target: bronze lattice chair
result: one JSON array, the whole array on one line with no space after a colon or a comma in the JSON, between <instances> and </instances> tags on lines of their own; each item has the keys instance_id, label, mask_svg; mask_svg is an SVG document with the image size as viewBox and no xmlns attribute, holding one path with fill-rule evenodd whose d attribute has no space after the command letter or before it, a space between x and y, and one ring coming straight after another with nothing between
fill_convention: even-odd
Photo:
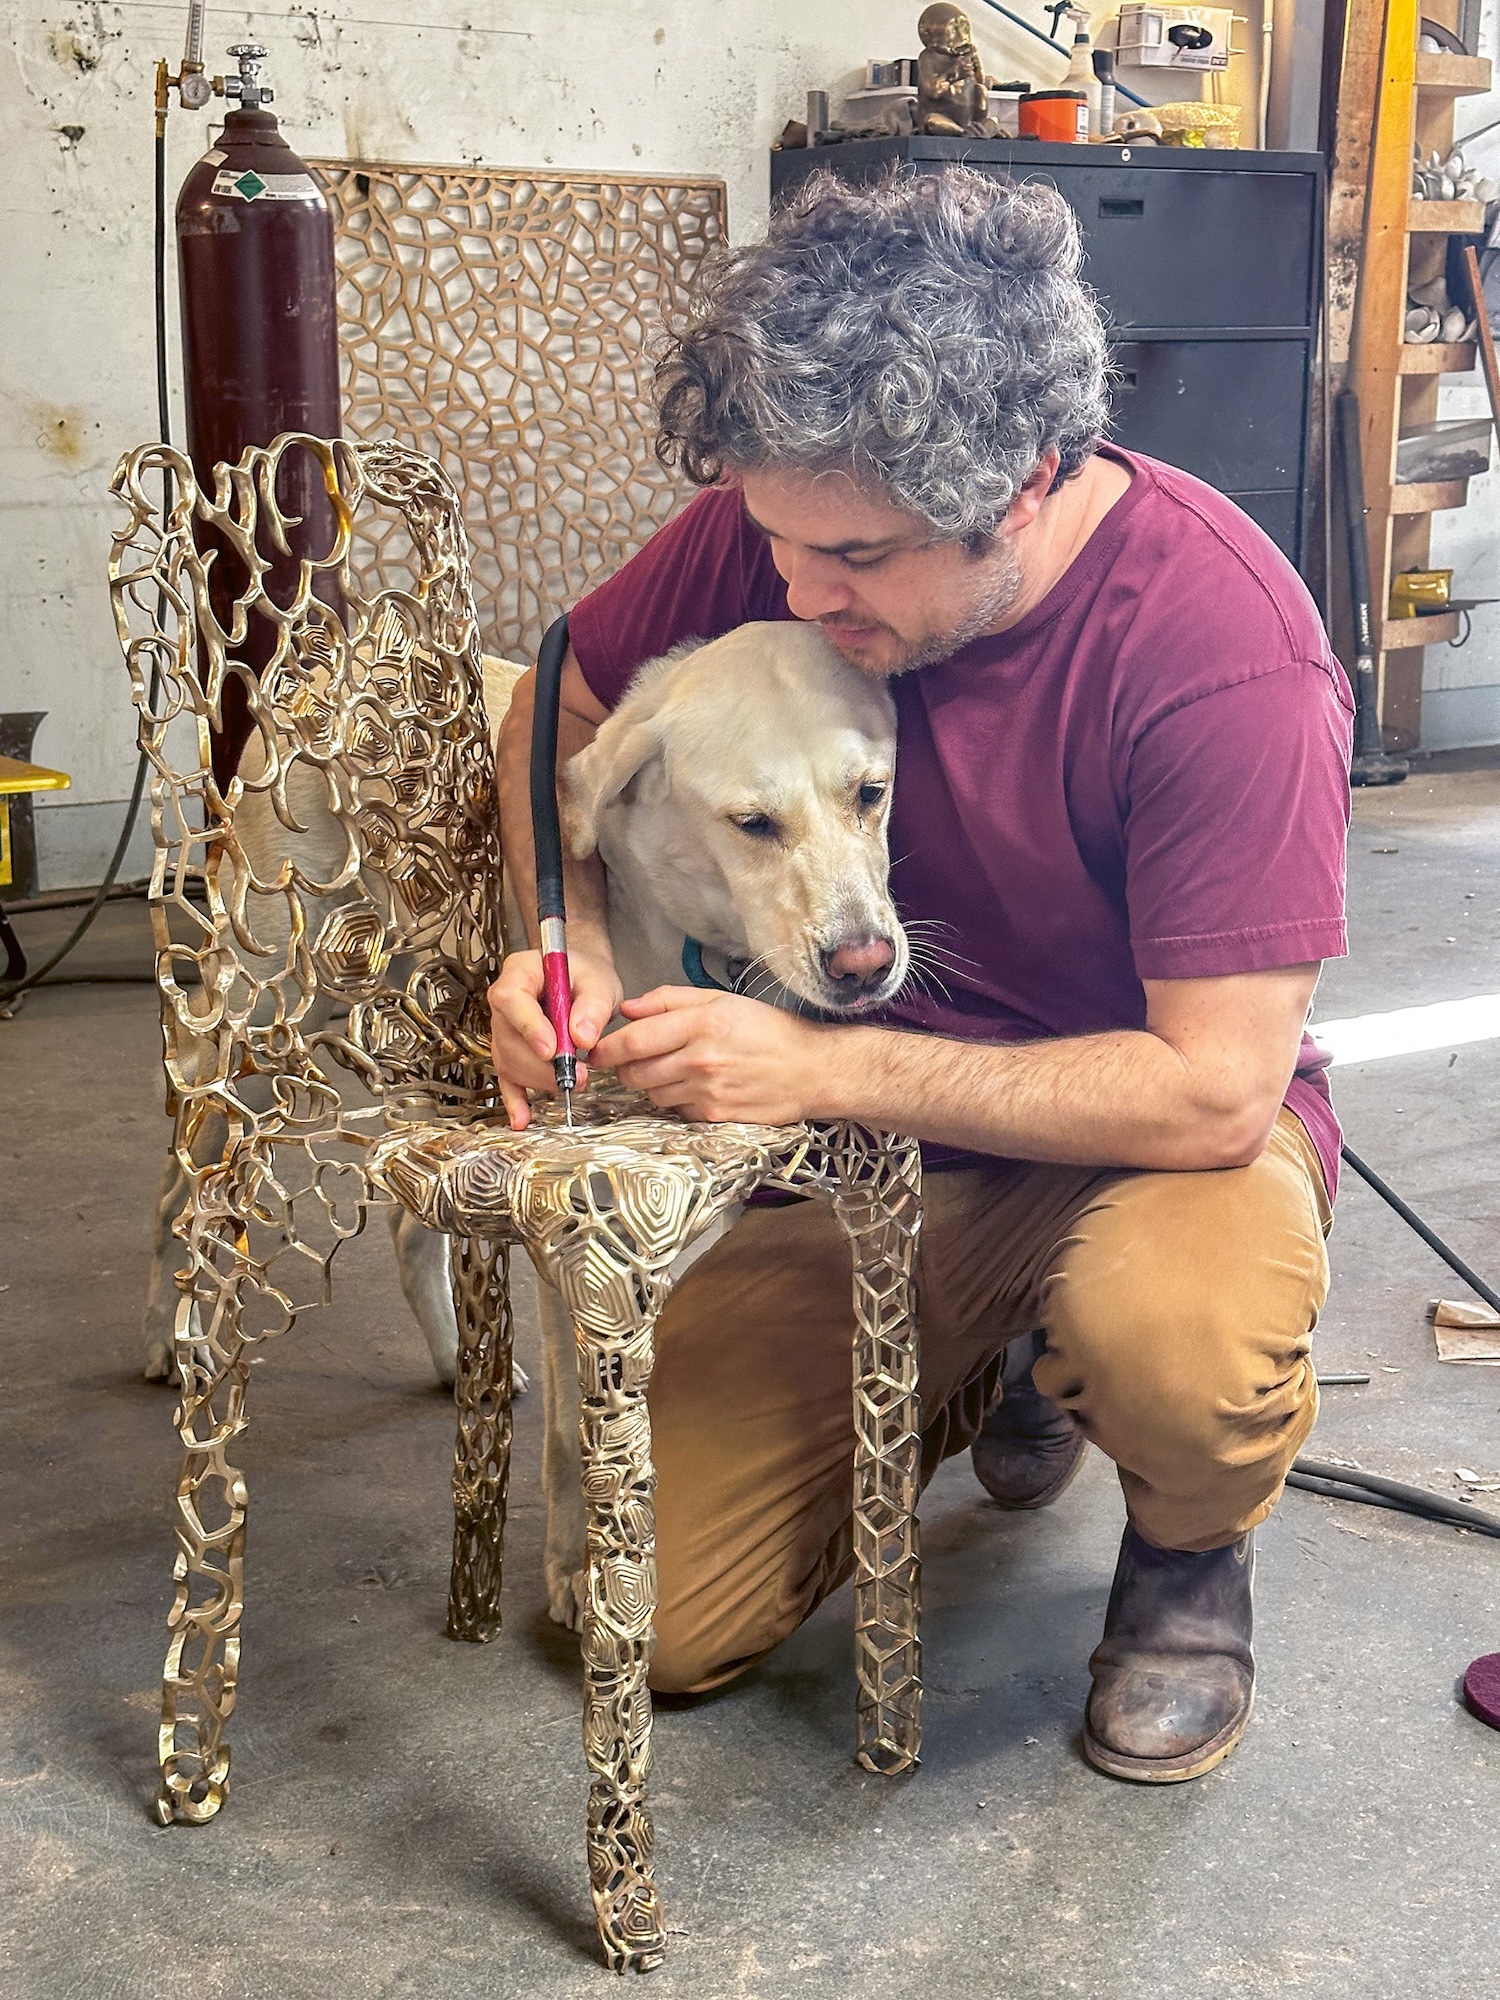
<instances>
[{"instance_id":1,"label":"bronze lattice chair","mask_svg":"<svg viewBox=\"0 0 1500 2000\"><path fill-rule=\"evenodd\" d=\"M688 1126L618 1094L588 1093L589 1124L565 1131L546 1106L532 1132L511 1134L494 1107L485 995L500 958L500 862L478 640L457 499L439 467L403 446L283 438L220 472L213 496L200 490L184 457L157 444L127 454L112 487L127 511L111 557L112 596L151 772L156 857L151 891L167 1070L189 1199L176 1228L188 1250L175 1333L181 1384L176 1579L163 1691L159 1818L201 1824L224 1803L238 1668L246 1482L229 1454L244 1425L250 1349L328 1298L332 1257L384 1190L427 1225L449 1232L460 1343L449 1635L483 1641L497 1633L511 1421L510 1243L520 1241L569 1306L577 1332L589 1569L583 1636L588 1864L606 1958L619 1970L655 1965L666 1942L644 1793L650 1754L649 1663L655 1595L653 1484L647 1404L654 1328L676 1256L727 1206L765 1184L829 1199L854 1246L858 1756L873 1771L909 1769L919 1750L916 1347L909 1274L921 1207L917 1148L849 1126ZM281 460L306 451L317 457L338 515L335 545L278 598L265 581L283 532L275 497ZM253 731L238 777L222 790L213 777L210 730L229 678L243 682ZM412 552L408 587L361 588L361 525L375 515L387 578L393 516ZM221 623L200 544L213 535L243 566L244 590ZM274 623L275 649L258 682L241 659L251 617ZM147 489L165 467L177 496L164 519Z\"/></svg>"}]
</instances>

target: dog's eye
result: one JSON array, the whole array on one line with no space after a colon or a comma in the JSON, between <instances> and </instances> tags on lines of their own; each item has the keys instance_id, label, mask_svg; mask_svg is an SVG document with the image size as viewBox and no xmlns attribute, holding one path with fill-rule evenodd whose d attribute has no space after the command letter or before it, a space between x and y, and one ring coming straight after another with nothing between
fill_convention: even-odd
<instances>
[{"instance_id":1,"label":"dog's eye","mask_svg":"<svg viewBox=\"0 0 1500 2000\"><path fill-rule=\"evenodd\" d=\"M777 836L778 830L776 822L768 815L761 812L734 816L732 823L749 836L759 839L771 839Z\"/></svg>"},{"instance_id":2,"label":"dog's eye","mask_svg":"<svg viewBox=\"0 0 1500 2000\"><path fill-rule=\"evenodd\" d=\"M883 782L869 781L861 785L857 794L859 806L863 809L874 808L885 798L886 787Z\"/></svg>"}]
</instances>

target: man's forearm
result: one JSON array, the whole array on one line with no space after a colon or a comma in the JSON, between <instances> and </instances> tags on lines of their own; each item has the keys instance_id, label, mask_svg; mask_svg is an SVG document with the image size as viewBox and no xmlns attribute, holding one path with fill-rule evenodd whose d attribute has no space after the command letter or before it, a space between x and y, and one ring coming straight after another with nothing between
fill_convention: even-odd
<instances>
[{"instance_id":1,"label":"man's forearm","mask_svg":"<svg viewBox=\"0 0 1500 2000\"><path fill-rule=\"evenodd\" d=\"M533 948L538 945L534 846L530 802L530 745L535 686L533 673L521 679L501 728L496 754L503 848L508 879ZM609 955L607 897L604 872L596 854L580 862L565 854L565 882L570 938L576 948L583 946ZM558 720L558 769L592 741L592 727L564 708Z\"/></svg>"},{"instance_id":2,"label":"man's forearm","mask_svg":"<svg viewBox=\"0 0 1500 2000\"><path fill-rule=\"evenodd\" d=\"M1058 1163L1194 1171L1247 1164L1264 1148L1280 1099L1263 1078L1248 1080L1225 1069L1206 1078L1171 1044L1149 1031L1125 1031L1023 1044L980 1044L865 1027L830 1027L813 1116L845 1118L986 1154Z\"/></svg>"}]
</instances>

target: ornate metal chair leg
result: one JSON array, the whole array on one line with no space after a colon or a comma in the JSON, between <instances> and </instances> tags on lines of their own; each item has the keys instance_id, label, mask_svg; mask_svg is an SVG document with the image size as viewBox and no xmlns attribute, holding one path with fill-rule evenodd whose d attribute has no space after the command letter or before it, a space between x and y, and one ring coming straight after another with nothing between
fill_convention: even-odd
<instances>
[{"instance_id":1,"label":"ornate metal chair leg","mask_svg":"<svg viewBox=\"0 0 1500 2000\"><path fill-rule=\"evenodd\" d=\"M657 1596L653 1465L646 1393L654 1358L654 1327L664 1287L642 1284L654 1295L644 1308L635 1287L611 1287L610 1296L574 1319L581 1394L580 1424L589 1567L581 1646L585 1676L584 1748L591 1775L586 1835L591 1887L602 1945L612 1969L648 1971L660 1963L666 1948L665 1924L653 1864L653 1829L644 1791L651 1762L652 1707L646 1678L653 1645Z\"/></svg>"},{"instance_id":2,"label":"ornate metal chair leg","mask_svg":"<svg viewBox=\"0 0 1500 2000\"><path fill-rule=\"evenodd\" d=\"M483 1643L492 1640L500 1630L503 1545L511 1445L513 1320L509 1288L509 1246L476 1238L452 1239L452 1286L459 1331L458 1369L456 1382L457 1430L453 1479L454 1533L447 1630L449 1638Z\"/></svg>"},{"instance_id":3,"label":"ornate metal chair leg","mask_svg":"<svg viewBox=\"0 0 1500 2000\"><path fill-rule=\"evenodd\" d=\"M184 1449L176 1495L175 1592L168 1621L171 1634L164 1671L159 1749L160 1785L154 1809L160 1823L203 1824L217 1813L227 1797L230 1751L223 1732L236 1700L243 1595L243 1556L247 1492L243 1473L228 1461L227 1446L244 1429L248 1360L238 1332L240 1303L226 1294L211 1344L196 1340L192 1293L183 1293L176 1326L176 1351L182 1394L176 1417Z\"/></svg>"},{"instance_id":4,"label":"ornate metal chair leg","mask_svg":"<svg viewBox=\"0 0 1500 2000\"><path fill-rule=\"evenodd\" d=\"M920 1559L917 1516L920 1463L917 1330L911 1275L920 1220L920 1166L913 1146L882 1159L869 1135L854 1130L849 1139L861 1151L845 1163L833 1207L853 1247L857 1333L854 1359L856 1446L853 1519L856 1574L857 1759L866 1769L892 1775L917 1765L921 1742Z\"/></svg>"},{"instance_id":5,"label":"ornate metal chair leg","mask_svg":"<svg viewBox=\"0 0 1500 2000\"><path fill-rule=\"evenodd\" d=\"M852 1245L855 1313L855 1537L860 1761L875 1772L907 1771L920 1751L919 1556L915 1513L920 1471L917 1327L911 1278L921 1213L919 1148L842 1124L791 1127L687 1127L633 1110L626 1116L520 1134L496 1126L407 1128L379 1142L371 1159L372 1178L432 1228L494 1228L520 1238L571 1314L579 1374L581 1459L589 1560L581 1642L585 1679L584 1745L591 1776L586 1840L596 1918L607 1961L616 1971L651 1969L665 1956L665 1924L653 1866L653 1831L644 1793L650 1768L652 1713L647 1681L657 1605L654 1487L647 1391L654 1363L654 1331L680 1251L757 1183L811 1192L831 1202Z\"/></svg>"}]
</instances>

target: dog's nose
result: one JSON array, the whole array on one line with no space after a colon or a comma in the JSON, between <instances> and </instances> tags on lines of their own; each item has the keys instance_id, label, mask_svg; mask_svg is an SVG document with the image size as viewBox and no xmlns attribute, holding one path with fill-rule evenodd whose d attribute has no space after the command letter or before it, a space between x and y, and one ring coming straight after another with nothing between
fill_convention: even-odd
<instances>
[{"instance_id":1,"label":"dog's nose","mask_svg":"<svg viewBox=\"0 0 1500 2000\"><path fill-rule=\"evenodd\" d=\"M888 938L866 934L846 938L831 950L824 950L821 955L823 968L828 977L850 995L859 995L876 986L895 960L894 943Z\"/></svg>"}]
</instances>

